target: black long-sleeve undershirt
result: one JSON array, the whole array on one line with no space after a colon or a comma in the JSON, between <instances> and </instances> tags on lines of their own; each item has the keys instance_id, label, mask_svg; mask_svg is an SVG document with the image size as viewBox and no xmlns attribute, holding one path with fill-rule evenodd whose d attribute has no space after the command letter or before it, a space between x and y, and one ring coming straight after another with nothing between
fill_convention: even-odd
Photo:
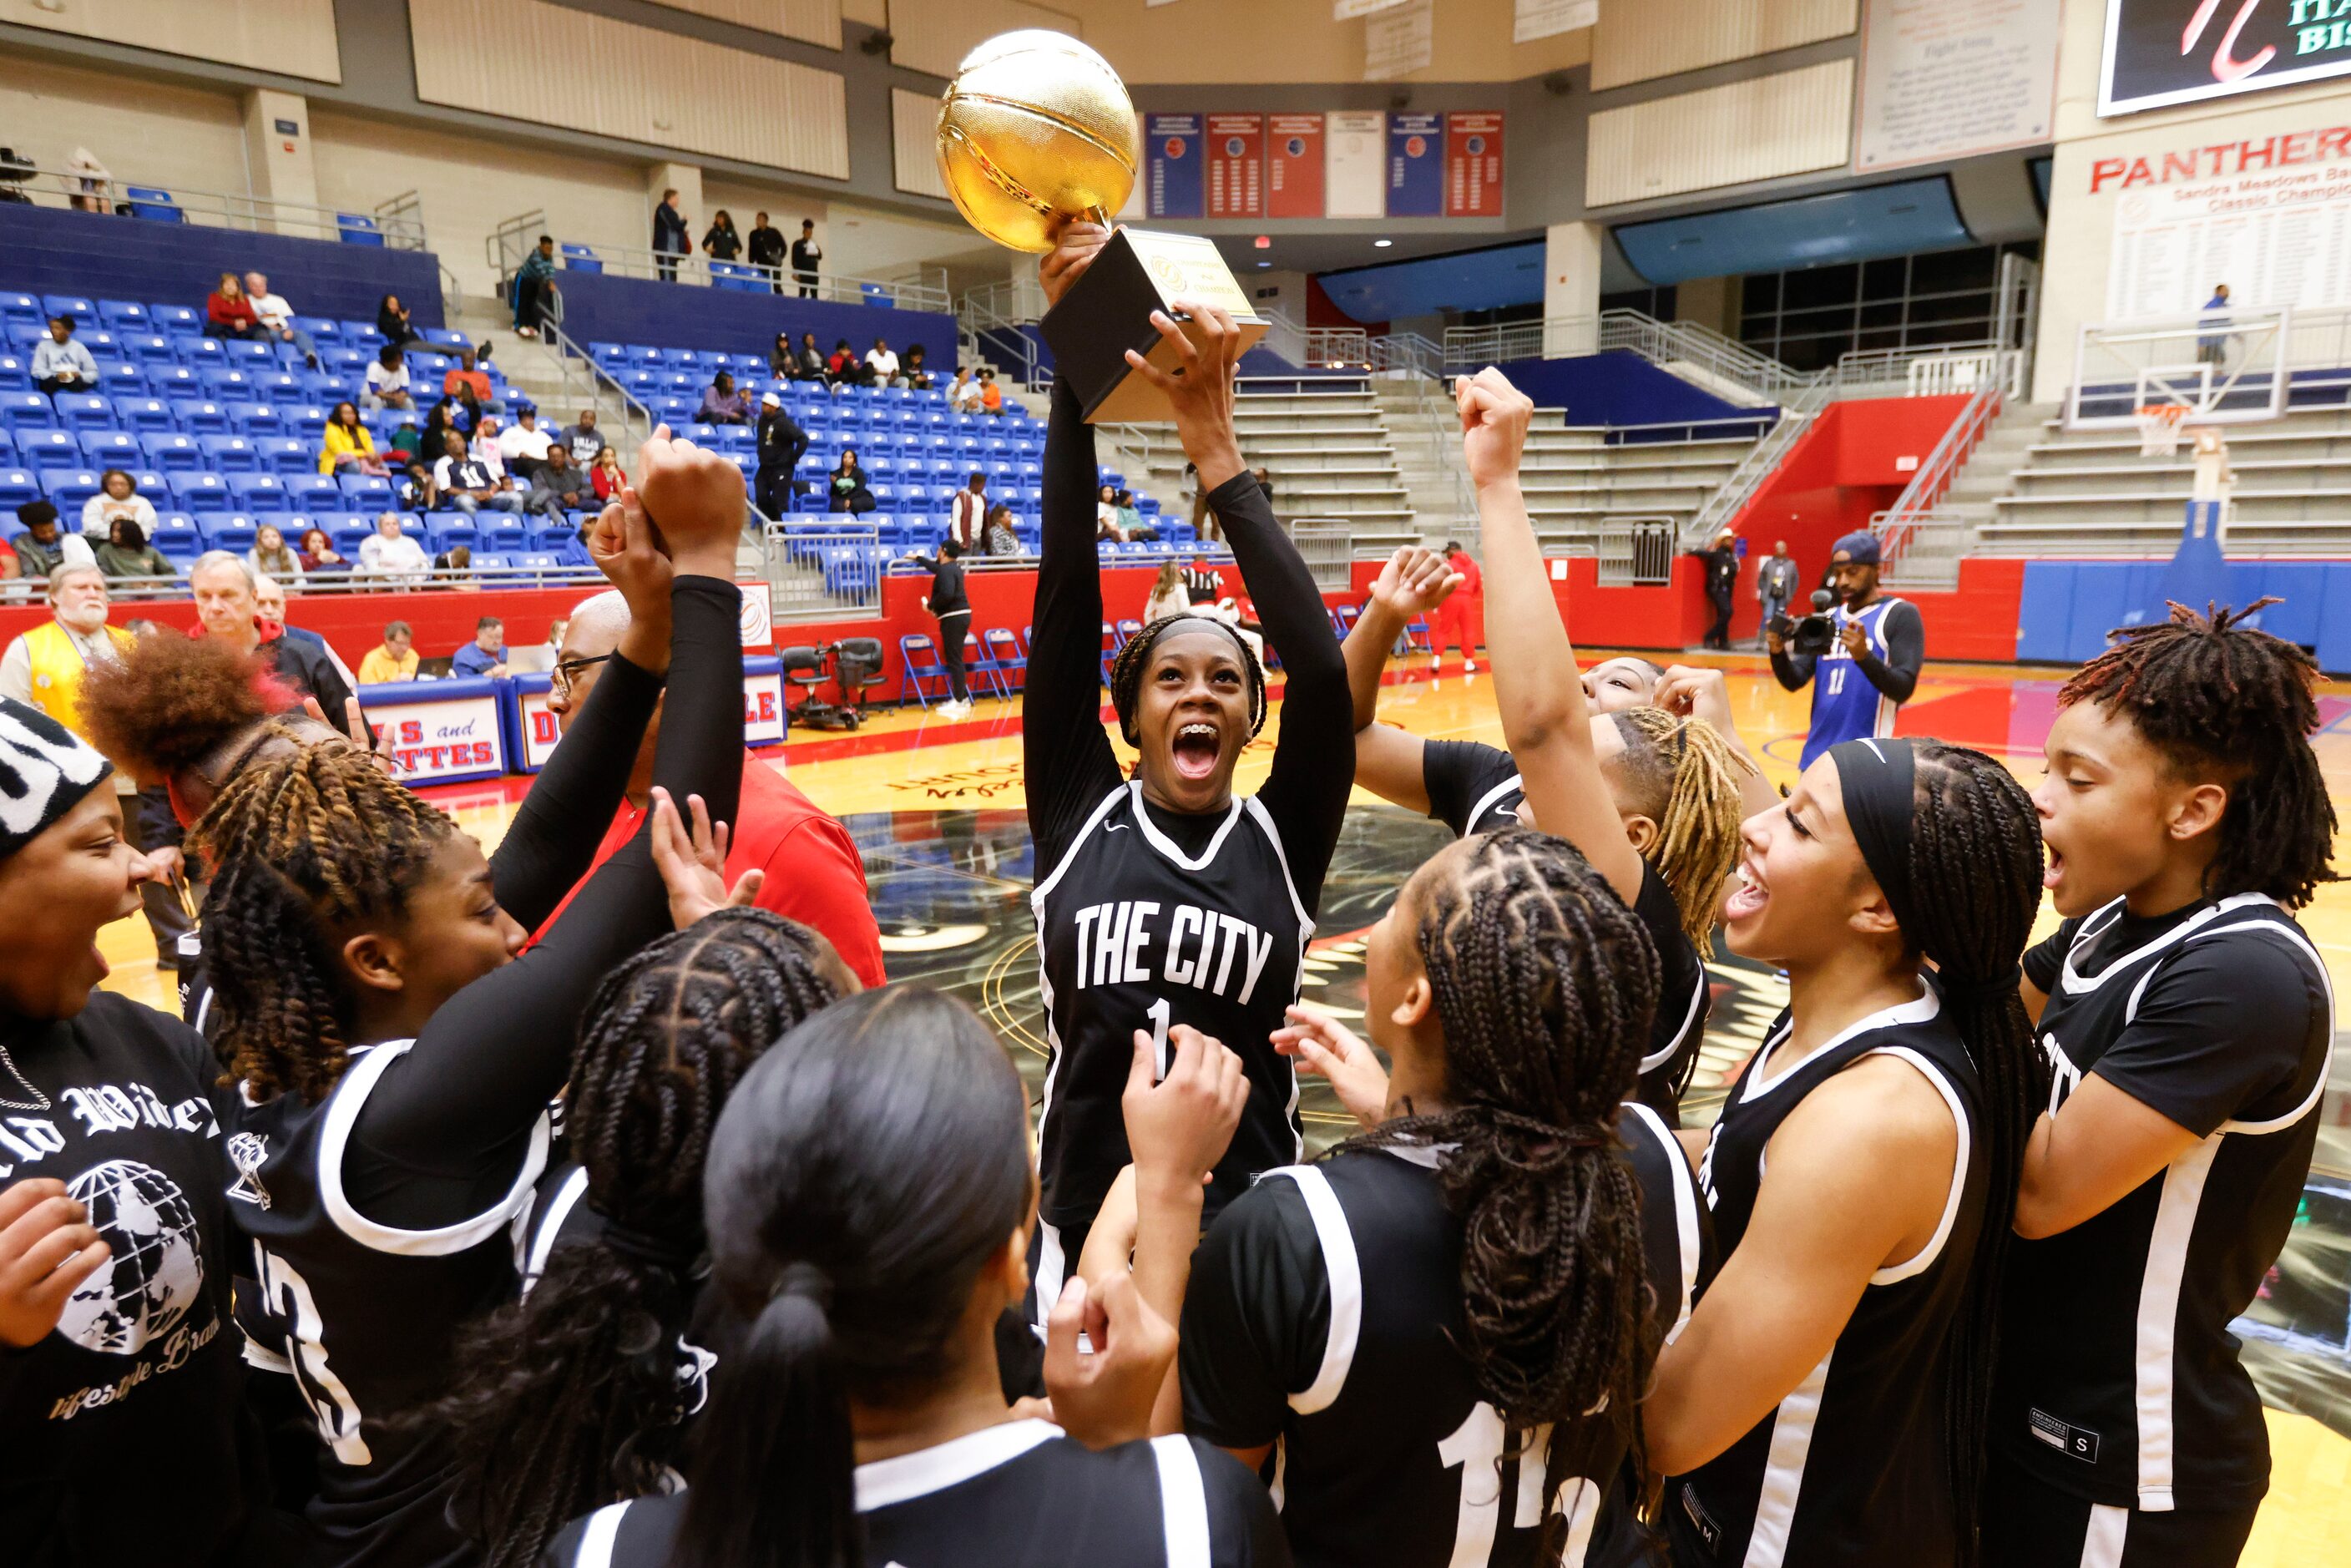
<instances>
[{"instance_id":1,"label":"black long-sleeve undershirt","mask_svg":"<svg viewBox=\"0 0 2351 1568\"><path fill-rule=\"evenodd\" d=\"M662 695L663 679L616 653L604 666L565 739L575 744L559 747L533 781L490 862L497 902L527 930L537 930L587 872L603 834L597 824L609 825L633 769L644 730Z\"/></svg>"},{"instance_id":2,"label":"black long-sleeve undershirt","mask_svg":"<svg viewBox=\"0 0 2351 1568\"><path fill-rule=\"evenodd\" d=\"M1923 663L1923 622L1917 608L1906 601L1894 601L1882 619L1881 628L1890 656L1882 661L1867 651L1852 662L1882 695L1897 704L1907 703L1913 695ZM1813 680L1818 656L1782 651L1770 655L1774 676L1787 691L1796 692Z\"/></svg>"},{"instance_id":3,"label":"black long-sleeve undershirt","mask_svg":"<svg viewBox=\"0 0 2351 1568\"><path fill-rule=\"evenodd\" d=\"M511 1187L539 1113L565 1080L580 1017L596 985L618 963L671 928L666 892L650 856L650 819L627 845L601 865L531 951L466 987L432 1016L409 1052L383 1072L359 1117L345 1157L344 1179L354 1204L371 1219L408 1228L437 1228L481 1213ZM699 793L714 821L733 821L739 803L743 747L738 589L717 579L690 577L674 583L671 669L653 778L680 803ZM548 815L553 831L512 873L537 901L575 854L585 863L609 826L643 732L619 722L590 732L597 753L559 783L565 816ZM600 810L588 796L610 789Z\"/></svg>"},{"instance_id":4,"label":"black long-sleeve undershirt","mask_svg":"<svg viewBox=\"0 0 2351 1568\"><path fill-rule=\"evenodd\" d=\"M1101 584L1094 544L1097 466L1094 439L1073 394L1056 380L1043 460L1040 557L1024 706L1024 759L1029 821L1040 869L1056 864L1095 807L1124 777L1100 718ZM1353 779L1353 727L1344 660L1319 590L1253 476L1244 471L1211 492L1207 502L1222 525L1269 643L1280 655L1287 680L1280 730L1269 779L1256 798L1274 823L1301 899L1310 913L1316 910ZM1146 807L1180 837L1181 820Z\"/></svg>"}]
</instances>

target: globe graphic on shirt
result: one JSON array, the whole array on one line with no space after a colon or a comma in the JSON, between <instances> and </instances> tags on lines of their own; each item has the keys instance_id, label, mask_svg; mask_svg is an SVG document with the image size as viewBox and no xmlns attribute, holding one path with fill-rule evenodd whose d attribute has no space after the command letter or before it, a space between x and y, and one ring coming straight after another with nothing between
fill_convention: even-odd
<instances>
[{"instance_id":1,"label":"globe graphic on shirt","mask_svg":"<svg viewBox=\"0 0 2351 1568\"><path fill-rule=\"evenodd\" d=\"M134 1355L149 1343L169 1333L197 1304L204 1273L194 1215L183 1193L167 1175L139 1162L115 1159L90 1168L68 1184L69 1195L87 1207L89 1222L111 1250L109 1259L72 1293L60 1318L57 1332L89 1350Z\"/></svg>"}]
</instances>

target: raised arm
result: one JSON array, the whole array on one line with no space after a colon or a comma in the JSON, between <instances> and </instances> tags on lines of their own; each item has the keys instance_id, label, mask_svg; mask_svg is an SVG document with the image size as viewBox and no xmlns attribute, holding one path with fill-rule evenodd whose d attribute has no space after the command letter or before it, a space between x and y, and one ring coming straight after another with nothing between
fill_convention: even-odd
<instances>
[{"instance_id":1,"label":"raised arm","mask_svg":"<svg viewBox=\"0 0 2351 1568\"><path fill-rule=\"evenodd\" d=\"M1437 609L1464 580L1440 551L1409 546L1398 548L1370 588L1361 616L1343 643L1355 725L1355 782L1384 799L1426 815L1432 808L1424 779L1425 741L1406 731L1376 723L1378 698L1390 649L1413 619Z\"/></svg>"},{"instance_id":2,"label":"raised arm","mask_svg":"<svg viewBox=\"0 0 2351 1568\"><path fill-rule=\"evenodd\" d=\"M1520 772L1527 804L1540 830L1566 840L1583 852L1629 906L1639 895L1644 863L1627 838L1592 740L1589 709L1573 649L1553 596L1519 483L1519 463L1533 404L1491 367L1456 384L1466 455L1479 512L1488 609L1487 632L1496 696L1507 743Z\"/></svg>"},{"instance_id":3,"label":"raised arm","mask_svg":"<svg viewBox=\"0 0 2351 1568\"><path fill-rule=\"evenodd\" d=\"M1133 350L1126 356L1129 366L1165 393L1175 413L1178 434L1222 528L1268 642L1281 656L1286 680L1280 734L1269 779L1258 797L1280 832L1301 903L1312 913L1337 840L1353 776L1353 722L1347 668L1320 591L1295 546L1274 517L1263 488L1241 461L1232 415L1241 339L1229 315L1216 307L1178 299L1174 307L1189 317L1197 342L1165 313L1153 312L1152 324L1176 350L1176 372L1163 371Z\"/></svg>"},{"instance_id":4,"label":"raised arm","mask_svg":"<svg viewBox=\"0 0 2351 1568\"><path fill-rule=\"evenodd\" d=\"M1702 719L1713 727L1747 765L1740 776L1743 814L1752 816L1779 803L1780 793L1763 776L1759 763L1739 731L1730 706L1725 674L1719 668L1677 664L1668 667L1658 682L1653 699L1654 706L1674 714Z\"/></svg>"},{"instance_id":5,"label":"raised arm","mask_svg":"<svg viewBox=\"0 0 2351 1568\"><path fill-rule=\"evenodd\" d=\"M1117 785L1122 772L1102 724L1100 660L1102 601L1094 544L1096 461L1093 435L1071 391L1057 378L1053 387L1044 453L1040 559L1023 711L1023 755L1029 816L1041 876L1047 873L1095 804ZM1040 280L1049 301L1057 301L1108 240L1106 232L1091 224L1073 224L1040 265Z\"/></svg>"}]
</instances>

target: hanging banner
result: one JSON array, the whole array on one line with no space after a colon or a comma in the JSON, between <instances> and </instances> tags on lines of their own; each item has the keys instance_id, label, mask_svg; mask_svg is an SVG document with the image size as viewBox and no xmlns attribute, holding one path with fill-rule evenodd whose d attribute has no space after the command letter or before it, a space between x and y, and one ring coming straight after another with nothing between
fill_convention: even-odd
<instances>
[{"instance_id":1,"label":"hanging banner","mask_svg":"<svg viewBox=\"0 0 2351 1568\"><path fill-rule=\"evenodd\" d=\"M2243 0L2224 9L2212 0L2193 6L2182 0L2107 0L2097 114L2107 117L2218 97L2258 91L2351 73L2351 13L2336 0L2275 0L2268 5Z\"/></svg>"},{"instance_id":2,"label":"hanging banner","mask_svg":"<svg viewBox=\"0 0 2351 1568\"><path fill-rule=\"evenodd\" d=\"M1324 119L1321 114L1275 113L1268 118L1267 186L1266 214L1277 218L1320 218L1324 216Z\"/></svg>"},{"instance_id":3,"label":"hanging banner","mask_svg":"<svg viewBox=\"0 0 2351 1568\"><path fill-rule=\"evenodd\" d=\"M1154 218L1201 218L1204 214L1204 182L1202 169L1200 116L1188 114L1151 114L1146 117L1145 141L1149 215Z\"/></svg>"},{"instance_id":4,"label":"hanging banner","mask_svg":"<svg viewBox=\"0 0 2351 1568\"><path fill-rule=\"evenodd\" d=\"M1207 173L1207 215L1211 218L1252 218L1265 215L1264 166L1265 117L1253 114L1210 114L1206 117Z\"/></svg>"},{"instance_id":5,"label":"hanging banner","mask_svg":"<svg viewBox=\"0 0 2351 1568\"><path fill-rule=\"evenodd\" d=\"M1500 112L1453 112L1445 118L1445 181L1444 211L1447 217L1496 217L1502 214L1503 116Z\"/></svg>"},{"instance_id":6,"label":"hanging banner","mask_svg":"<svg viewBox=\"0 0 2351 1568\"><path fill-rule=\"evenodd\" d=\"M1388 115L1385 195L1385 215L1392 217L1432 217L1441 215L1445 205L1444 159L1442 155L1443 116L1434 113L1398 113Z\"/></svg>"},{"instance_id":7,"label":"hanging banner","mask_svg":"<svg viewBox=\"0 0 2351 1568\"><path fill-rule=\"evenodd\" d=\"M1364 81L1393 79L1429 67L1433 60L1434 20L1433 0L1410 0L1405 4L1381 12L1366 20Z\"/></svg>"},{"instance_id":8,"label":"hanging banner","mask_svg":"<svg viewBox=\"0 0 2351 1568\"><path fill-rule=\"evenodd\" d=\"M1385 181L1386 115L1381 110L1332 111L1324 116L1327 140L1325 194L1326 216L1334 219L1376 219L1385 215Z\"/></svg>"},{"instance_id":9,"label":"hanging banner","mask_svg":"<svg viewBox=\"0 0 2351 1568\"><path fill-rule=\"evenodd\" d=\"M1569 31L1596 26L1600 0L1515 0L1512 43L1522 44Z\"/></svg>"},{"instance_id":10,"label":"hanging banner","mask_svg":"<svg viewBox=\"0 0 2351 1568\"><path fill-rule=\"evenodd\" d=\"M1868 0L1865 7L1856 166L1864 172L1958 158L2050 141L2057 69L2061 8L2042 0Z\"/></svg>"},{"instance_id":11,"label":"hanging banner","mask_svg":"<svg viewBox=\"0 0 2351 1568\"><path fill-rule=\"evenodd\" d=\"M398 762L400 781L412 785L455 782L500 775L507 771L497 680L477 677L384 684L360 687L359 696L371 726L379 731L381 746Z\"/></svg>"}]
</instances>

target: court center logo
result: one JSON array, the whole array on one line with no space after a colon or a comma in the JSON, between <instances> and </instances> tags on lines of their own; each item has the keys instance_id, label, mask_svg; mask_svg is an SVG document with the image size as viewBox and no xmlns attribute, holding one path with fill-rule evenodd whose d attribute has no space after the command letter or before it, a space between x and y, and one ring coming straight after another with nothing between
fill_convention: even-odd
<instances>
[{"instance_id":1,"label":"court center logo","mask_svg":"<svg viewBox=\"0 0 2351 1568\"><path fill-rule=\"evenodd\" d=\"M185 1195L167 1175L140 1162L116 1159L89 1168L68 1183L68 1195L85 1206L91 1223L111 1255L68 1299L57 1332L85 1349L129 1356L170 1333L200 1300L204 1267L195 1218Z\"/></svg>"}]
</instances>

